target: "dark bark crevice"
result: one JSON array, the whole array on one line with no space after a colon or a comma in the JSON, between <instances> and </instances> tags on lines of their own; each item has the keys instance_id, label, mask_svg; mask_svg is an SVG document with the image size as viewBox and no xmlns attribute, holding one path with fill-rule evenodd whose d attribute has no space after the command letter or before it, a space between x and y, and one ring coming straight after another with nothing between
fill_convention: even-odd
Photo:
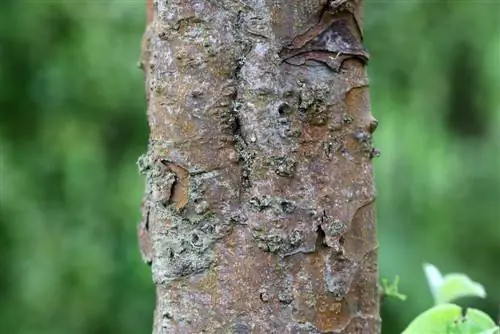
<instances>
[{"instance_id":1,"label":"dark bark crevice","mask_svg":"<svg viewBox=\"0 0 500 334\"><path fill-rule=\"evenodd\" d=\"M318 225L316 230L317 236L315 246L315 250L318 251L323 248L327 248L327 246L325 240L326 236L325 233L322 228L321 225Z\"/></svg>"}]
</instances>

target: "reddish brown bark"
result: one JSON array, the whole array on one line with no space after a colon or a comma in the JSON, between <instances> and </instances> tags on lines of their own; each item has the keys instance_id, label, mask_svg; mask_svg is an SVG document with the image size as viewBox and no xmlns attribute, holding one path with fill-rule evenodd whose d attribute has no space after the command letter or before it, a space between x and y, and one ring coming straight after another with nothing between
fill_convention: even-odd
<instances>
[{"instance_id":1,"label":"reddish brown bark","mask_svg":"<svg viewBox=\"0 0 500 334\"><path fill-rule=\"evenodd\" d=\"M369 56L362 46L361 1L290 0L286 1L228 1L160 1L143 43L150 130L149 150L140 160L140 167L147 179L147 190L143 206L144 216L140 231L143 256L151 264L157 291L154 333L378 333L377 249L374 210L374 192L371 160L375 153L370 140L377 123L370 113L368 83L365 66Z\"/></svg>"}]
</instances>

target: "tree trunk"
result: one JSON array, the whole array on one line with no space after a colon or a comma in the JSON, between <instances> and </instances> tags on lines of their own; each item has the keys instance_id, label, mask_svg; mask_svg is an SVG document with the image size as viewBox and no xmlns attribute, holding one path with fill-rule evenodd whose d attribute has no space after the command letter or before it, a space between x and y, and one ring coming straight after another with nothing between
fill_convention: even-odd
<instances>
[{"instance_id":1,"label":"tree trunk","mask_svg":"<svg viewBox=\"0 0 500 334\"><path fill-rule=\"evenodd\" d=\"M371 136L377 124L370 111L368 84L365 66L369 57L362 44L362 0L155 0L152 19L145 34L142 65L146 75L150 140L148 152L139 159L140 170L146 177L146 193L143 203L143 219L139 229L141 248L145 261L151 264L157 299L153 333L377 333L381 330L378 312L377 251L374 209L374 191L371 159L378 153L372 147Z\"/></svg>"}]
</instances>

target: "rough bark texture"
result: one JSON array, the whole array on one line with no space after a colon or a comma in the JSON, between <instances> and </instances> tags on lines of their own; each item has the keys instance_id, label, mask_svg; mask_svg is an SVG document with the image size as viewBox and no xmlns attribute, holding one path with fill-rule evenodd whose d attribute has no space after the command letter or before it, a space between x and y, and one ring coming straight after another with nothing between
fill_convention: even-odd
<instances>
[{"instance_id":1,"label":"rough bark texture","mask_svg":"<svg viewBox=\"0 0 500 334\"><path fill-rule=\"evenodd\" d=\"M368 84L365 66L369 56L362 46L361 0L158 0L153 2L154 11L144 39L142 64L146 75L150 140L148 152L139 159L140 170L146 177L147 188L143 204L144 217L139 229L141 248L145 262L151 263L157 298L153 333L378 333L380 329L377 281L377 250L374 209L374 191L371 160L376 154L371 144L371 136L377 124L370 111Z\"/></svg>"}]
</instances>

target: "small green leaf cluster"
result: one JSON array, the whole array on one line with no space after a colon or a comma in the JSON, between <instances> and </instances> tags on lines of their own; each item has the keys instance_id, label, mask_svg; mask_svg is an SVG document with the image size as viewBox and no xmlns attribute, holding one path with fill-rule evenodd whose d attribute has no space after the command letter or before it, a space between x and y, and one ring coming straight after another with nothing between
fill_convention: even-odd
<instances>
[{"instance_id":1,"label":"small green leaf cluster","mask_svg":"<svg viewBox=\"0 0 500 334\"><path fill-rule=\"evenodd\" d=\"M407 299L407 296L399 292L398 288L399 282L399 276L396 276L393 282L391 283L390 284L386 278L382 278L382 295L385 296L396 298L401 300L404 301Z\"/></svg>"},{"instance_id":2,"label":"small green leaf cluster","mask_svg":"<svg viewBox=\"0 0 500 334\"><path fill-rule=\"evenodd\" d=\"M464 311L460 306L452 303L456 299L464 297L473 297L486 298L486 292L482 285L472 280L467 275L456 273L451 273L443 276L438 269L433 265L429 264L424 264L424 269L434 300L434 306L421 314L411 322L402 334L500 334L500 329L490 316L480 310L469 308Z\"/></svg>"}]
</instances>

